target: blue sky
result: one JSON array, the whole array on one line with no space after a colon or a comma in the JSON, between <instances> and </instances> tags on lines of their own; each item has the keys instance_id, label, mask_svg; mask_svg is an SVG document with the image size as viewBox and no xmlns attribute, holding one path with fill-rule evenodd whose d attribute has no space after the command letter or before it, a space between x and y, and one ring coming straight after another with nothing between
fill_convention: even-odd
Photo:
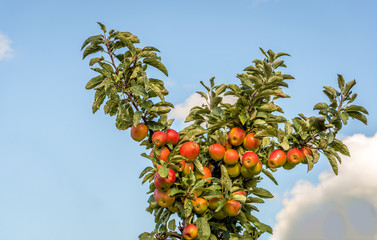
<instances>
[{"instance_id":1,"label":"blue sky","mask_svg":"<svg viewBox=\"0 0 377 240\"><path fill-rule=\"evenodd\" d=\"M98 20L110 28L132 32L140 38L142 46L152 45L160 49L162 60L169 72L168 79L153 69L149 75L166 81L170 93L168 101L181 105L200 88L199 81L215 76L218 83L237 83L236 75L256 58L261 58L259 47L290 53L292 57L286 59L288 73L296 77L286 92L293 97L280 103L289 118L298 113L311 114L314 104L325 100L322 85L336 85L336 73L342 73L347 81L357 79L355 90L359 95L356 104L365 106L370 113L368 126L352 120L341 133L344 137L360 133L372 138L377 131L377 109L374 98L377 87L375 72L377 61L376 1L345 1L255 0L232 1L110 1L5 1L1 3L0 28L0 107L2 111L0 128L0 240L15 240L136 239L141 232L153 230L153 217L144 211L146 207L146 188L137 180L140 171L149 163L139 155L144 150L129 137L129 131L119 131L115 128L114 119L99 112L93 116L91 108L94 93L84 89L86 82L94 75L89 68L87 60L82 61L81 45L87 37L99 33ZM303 167L291 172L278 174L279 188L266 183L278 197L267 207L263 206L257 217L274 226L276 214L281 210L284 193L292 189L298 179L305 179L315 184L319 184L318 175L330 167L325 158L308 175ZM177 121L174 126L178 128L183 125Z\"/></svg>"}]
</instances>

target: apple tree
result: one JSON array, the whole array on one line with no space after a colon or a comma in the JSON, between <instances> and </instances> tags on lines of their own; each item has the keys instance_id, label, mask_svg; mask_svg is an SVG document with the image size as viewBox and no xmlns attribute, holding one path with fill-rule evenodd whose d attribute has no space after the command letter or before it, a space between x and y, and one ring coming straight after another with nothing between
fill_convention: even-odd
<instances>
[{"instance_id":1,"label":"apple tree","mask_svg":"<svg viewBox=\"0 0 377 240\"><path fill-rule=\"evenodd\" d=\"M168 72L162 62L157 48L150 46L139 47L139 38L131 33L112 30L108 31L104 25L99 23L102 33L88 38L82 46L83 58L92 55L89 64L97 75L86 84L86 88L95 90L92 108L94 114L102 106L105 113L115 117L118 130L130 129L131 137L145 147L147 152L140 155L149 160L150 164L141 173L142 184L149 184L149 189L146 210L154 216L156 225L153 231L140 234L139 239L197 239L201 240L228 239L241 239L250 240L257 239L265 232L272 234L272 228L254 216L254 212L259 211L256 205L274 197L268 190L260 187L259 183L266 178L278 184L273 175L277 171L288 171L299 164L306 164L309 172L323 155L327 158L335 174L338 174L338 166L341 162L340 155L350 156L348 147L335 137L350 118L355 119L367 124L367 111L364 107L352 104L358 95L352 92L355 80L346 82L342 75L338 75L338 87L325 86L323 91L329 101L317 103L312 109L318 111L317 116L306 116L299 114L294 119L286 119L282 108L277 105L280 100L289 97L283 90L288 87L288 82L295 77L280 71L287 66L282 58L290 54L261 50L264 59L256 59L237 76L238 84L216 84L213 77L208 83L200 82L204 90L196 92L205 99L205 104L193 107L185 120L190 124L179 132L171 128L173 121L167 114L175 106L164 98L168 93L163 80L150 77L147 73L150 67L158 69L167 76ZM228 95L234 100L232 104L222 101ZM175 219L181 219L177 224Z\"/></svg>"}]
</instances>

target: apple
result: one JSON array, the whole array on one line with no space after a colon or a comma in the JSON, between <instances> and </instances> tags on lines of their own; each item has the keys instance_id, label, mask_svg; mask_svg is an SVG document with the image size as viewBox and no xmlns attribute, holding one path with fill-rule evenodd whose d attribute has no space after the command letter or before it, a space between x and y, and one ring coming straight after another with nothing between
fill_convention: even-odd
<instances>
[{"instance_id":1,"label":"apple","mask_svg":"<svg viewBox=\"0 0 377 240\"><path fill-rule=\"evenodd\" d=\"M250 169L249 169L244 166L242 166L240 172L243 178L247 179L251 179L255 176L251 171Z\"/></svg>"},{"instance_id":2,"label":"apple","mask_svg":"<svg viewBox=\"0 0 377 240\"><path fill-rule=\"evenodd\" d=\"M283 166L286 161L286 156L285 152L279 149L275 150L274 150L270 155L268 159L268 166L271 168L277 168Z\"/></svg>"},{"instance_id":3,"label":"apple","mask_svg":"<svg viewBox=\"0 0 377 240\"><path fill-rule=\"evenodd\" d=\"M217 212L214 212L213 214L214 218L221 220L227 217L228 215L224 210L224 208L223 208Z\"/></svg>"},{"instance_id":4,"label":"apple","mask_svg":"<svg viewBox=\"0 0 377 240\"><path fill-rule=\"evenodd\" d=\"M242 165L246 167L247 168L254 168L257 164L259 162L259 158L257 154L253 152L246 152L242 157Z\"/></svg>"},{"instance_id":5,"label":"apple","mask_svg":"<svg viewBox=\"0 0 377 240\"><path fill-rule=\"evenodd\" d=\"M184 176L188 176L190 173L190 169L192 170L194 169L194 165L191 161L191 163L189 162L185 162L185 165L183 169L182 173Z\"/></svg>"},{"instance_id":6,"label":"apple","mask_svg":"<svg viewBox=\"0 0 377 240\"><path fill-rule=\"evenodd\" d=\"M207 200L203 198L197 198L196 200L192 200L193 206L193 211L197 214L203 214L207 210L209 205L208 200Z\"/></svg>"},{"instance_id":7,"label":"apple","mask_svg":"<svg viewBox=\"0 0 377 240\"><path fill-rule=\"evenodd\" d=\"M229 135L229 140L230 144L234 146L238 146L242 144L244 140L245 136L245 132L240 128L238 127L234 127L230 130Z\"/></svg>"},{"instance_id":8,"label":"apple","mask_svg":"<svg viewBox=\"0 0 377 240\"><path fill-rule=\"evenodd\" d=\"M228 174L231 178L235 178L239 176L241 172L241 166L238 162L237 164L231 166L227 165L226 167Z\"/></svg>"},{"instance_id":9,"label":"apple","mask_svg":"<svg viewBox=\"0 0 377 240\"><path fill-rule=\"evenodd\" d=\"M158 159L164 161L166 161L170 153L170 151L167 147L163 146L160 151L160 154L159 155L156 153ZM152 155L153 157L153 154Z\"/></svg>"},{"instance_id":10,"label":"apple","mask_svg":"<svg viewBox=\"0 0 377 240\"><path fill-rule=\"evenodd\" d=\"M263 164L262 163L261 161L258 161L257 165L253 168L250 169L251 172L255 175L257 175L261 173Z\"/></svg>"},{"instance_id":11,"label":"apple","mask_svg":"<svg viewBox=\"0 0 377 240\"><path fill-rule=\"evenodd\" d=\"M312 152L310 148L305 146L301 148L302 153L303 151L304 156L308 155L312 156ZM305 156L304 159L302 162L302 163L307 164L307 160Z\"/></svg>"},{"instance_id":12,"label":"apple","mask_svg":"<svg viewBox=\"0 0 377 240\"><path fill-rule=\"evenodd\" d=\"M155 189L154 194L155 199L158 205L165 208L172 205L175 201L175 197L170 197L168 193L169 193L169 190Z\"/></svg>"},{"instance_id":13,"label":"apple","mask_svg":"<svg viewBox=\"0 0 377 240\"><path fill-rule=\"evenodd\" d=\"M225 145L225 150L233 148L232 147L232 146L229 142L228 140Z\"/></svg>"},{"instance_id":14,"label":"apple","mask_svg":"<svg viewBox=\"0 0 377 240\"><path fill-rule=\"evenodd\" d=\"M216 210L218 206L220 199L221 198L214 197L216 198L212 198L208 200L209 204L209 205L208 207L212 210ZM224 198L223 196L221 199Z\"/></svg>"},{"instance_id":15,"label":"apple","mask_svg":"<svg viewBox=\"0 0 377 240\"><path fill-rule=\"evenodd\" d=\"M236 165L234 164L238 163L239 158L239 154L236 150L232 149L229 149L225 151L224 158L224 162L228 165Z\"/></svg>"},{"instance_id":16,"label":"apple","mask_svg":"<svg viewBox=\"0 0 377 240\"><path fill-rule=\"evenodd\" d=\"M284 169L289 170L293 169L296 165L297 164L288 163L290 162L286 161L283 166Z\"/></svg>"},{"instance_id":17,"label":"apple","mask_svg":"<svg viewBox=\"0 0 377 240\"><path fill-rule=\"evenodd\" d=\"M216 161L219 161L223 159L225 152L225 147L220 144L212 144L209 148L209 153L212 159Z\"/></svg>"},{"instance_id":18,"label":"apple","mask_svg":"<svg viewBox=\"0 0 377 240\"><path fill-rule=\"evenodd\" d=\"M194 142L186 142L181 146L179 151L181 156L187 157L190 162L197 158L199 154L200 148L198 144Z\"/></svg>"},{"instance_id":19,"label":"apple","mask_svg":"<svg viewBox=\"0 0 377 240\"><path fill-rule=\"evenodd\" d=\"M195 175L196 179L204 179L211 178L212 176L212 174L209 168L207 167L203 167L204 175L199 172L195 172ZM210 180L209 179L206 183L208 184L212 181Z\"/></svg>"},{"instance_id":20,"label":"apple","mask_svg":"<svg viewBox=\"0 0 377 240\"><path fill-rule=\"evenodd\" d=\"M197 238L198 236L198 232L197 228L194 224L190 224L185 227L184 228L182 232L182 236L184 240L193 240Z\"/></svg>"},{"instance_id":21,"label":"apple","mask_svg":"<svg viewBox=\"0 0 377 240\"><path fill-rule=\"evenodd\" d=\"M235 200L227 200L224 206L224 210L226 214L232 217L237 216L241 211L242 204Z\"/></svg>"},{"instance_id":22,"label":"apple","mask_svg":"<svg viewBox=\"0 0 377 240\"><path fill-rule=\"evenodd\" d=\"M230 195L242 195L246 197L246 192L244 191L237 191L235 192L234 192Z\"/></svg>"},{"instance_id":23,"label":"apple","mask_svg":"<svg viewBox=\"0 0 377 240\"><path fill-rule=\"evenodd\" d=\"M296 148L292 148L294 149L290 149L287 154L287 162L291 164L297 164L303 161L305 157L304 153L300 150Z\"/></svg>"},{"instance_id":24,"label":"apple","mask_svg":"<svg viewBox=\"0 0 377 240\"><path fill-rule=\"evenodd\" d=\"M164 146L167 142L167 137L166 133L165 133L161 131L156 131L158 132L153 133L152 137L152 141L155 146L160 147Z\"/></svg>"},{"instance_id":25,"label":"apple","mask_svg":"<svg viewBox=\"0 0 377 240\"><path fill-rule=\"evenodd\" d=\"M146 125L142 123L139 123L136 127L133 125L132 125L130 133L132 138L136 141L139 142L143 140L148 134L148 129Z\"/></svg>"},{"instance_id":26,"label":"apple","mask_svg":"<svg viewBox=\"0 0 377 240\"><path fill-rule=\"evenodd\" d=\"M169 143L173 145L176 145L178 143L180 135L176 131L172 129L168 129L166 133L167 137L167 141L168 145Z\"/></svg>"},{"instance_id":27,"label":"apple","mask_svg":"<svg viewBox=\"0 0 377 240\"><path fill-rule=\"evenodd\" d=\"M179 168L179 172L182 172L184 169L185 165L185 161L183 159L182 161L177 164L177 165Z\"/></svg>"},{"instance_id":28,"label":"apple","mask_svg":"<svg viewBox=\"0 0 377 240\"><path fill-rule=\"evenodd\" d=\"M252 133L248 133L245 137L243 143L244 148L248 150L252 151L259 147L261 143L259 138L255 138L254 135L256 134Z\"/></svg>"},{"instance_id":29,"label":"apple","mask_svg":"<svg viewBox=\"0 0 377 240\"><path fill-rule=\"evenodd\" d=\"M176 181L176 177L175 172L171 169L169 168L168 176L164 178L165 177L161 177L158 171L156 173L154 179L154 185L159 189L165 189L165 190L170 188L172 184Z\"/></svg>"},{"instance_id":30,"label":"apple","mask_svg":"<svg viewBox=\"0 0 377 240\"><path fill-rule=\"evenodd\" d=\"M171 212L175 213L179 212L179 208L178 207L174 205L171 205L167 207Z\"/></svg>"}]
</instances>

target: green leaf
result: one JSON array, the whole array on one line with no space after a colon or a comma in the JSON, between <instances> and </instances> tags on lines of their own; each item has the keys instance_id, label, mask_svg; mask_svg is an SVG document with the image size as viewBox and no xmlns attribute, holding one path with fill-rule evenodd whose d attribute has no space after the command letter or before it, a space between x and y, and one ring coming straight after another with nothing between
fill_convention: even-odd
<instances>
[{"instance_id":1,"label":"green leaf","mask_svg":"<svg viewBox=\"0 0 377 240\"><path fill-rule=\"evenodd\" d=\"M273 176L271 172L267 170L262 168L262 172L269 178L277 185L278 185L278 183L274 177Z\"/></svg>"},{"instance_id":2,"label":"green leaf","mask_svg":"<svg viewBox=\"0 0 377 240\"><path fill-rule=\"evenodd\" d=\"M346 106L348 107L344 108L344 111L349 112L347 111L354 112L361 112L365 114L369 114L367 110L364 107L356 105L349 105L351 106Z\"/></svg>"},{"instance_id":3,"label":"green leaf","mask_svg":"<svg viewBox=\"0 0 377 240\"><path fill-rule=\"evenodd\" d=\"M107 31L105 25L99 22L96 23L99 24L101 28L104 33Z\"/></svg>"},{"instance_id":4,"label":"green leaf","mask_svg":"<svg viewBox=\"0 0 377 240\"><path fill-rule=\"evenodd\" d=\"M330 152L324 151L325 156L327 157L332 168L335 174L338 175L338 164L336 159Z\"/></svg>"},{"instance_id":5,"label":"green leaf","mask_svg":"<svg viewBox=\"0 0 377 240\"><path fill-rule=\"evenodd\" d=\"M347 146L341 141L337 139L334 139L334 140L330 145L333 149L337 151L343 155L348 156L350 156L350 153Z\"/></svg>"},{"instance_id":6,"label":"green leaf","mask_svg":"<svg viewBox=\"0 0 377 240\"><path fill-rule=\"evenodd\" d=\"M184 213L185 217L189 217L191 215L193 207L193 204L191 200L187 198L186 197L184 204L184 211L185 211Z\"/></svg>"},{"instance_id":7,"label":"green leaf","mask_svg":"<svg viewBox=\"0 0 377 240\"><path fill-rule=\"evenodd\" d=\"M88 81L88 82L85 87L85 88L89 90L90 89L91 89L97 86L101 83L102 83L105 78L106 77L102 75L98 75L100 76L95 77Z\"/></svg>"},{"instance_id":8,"label":"green leaf","mask_svg":"<svg viewBox=\"0 0 377 240\"><path fill-rule=\"evenodd\" d=\"M342 75L338 74L338 85L341 90L345 89L344 88L345 81Z\"/></svg>"},{"instance_id":9,"label":"green leaf","mask_svg":"<svg viewBox=\"0 0 377 240\"><path fill-rule=\"evenodd\" d=\"M275 197L267 190L262 188L258 188L256 187L250 192L257 196L263 198L271 198Z\"/></svg>"},{"instance_id":10,"label":"green leaf","mask_svg":"<svg viewBox=\"0 0 377 240\"><path fill-rule=\"evenodd\" d=\"M165 66L157 59L144 58L143 63L147 64L156 68L162 72L167 76L168 76L168 72Z\"/></svg>"},{"instance_id":11,"label":"green leaf","mask_svg":"<svg viewBox=\"0 0 377 240\"><path fill-rule=\"evenodd\" d=\"M175 219L171 219L173 220L170 220L168 224L168 228L172 231L173 231L177 228L176 227Z\"/></svg>"},{"instance_id":12,"label":"green leaf","mask_svg":"<svg viewBox=\"0 0 377 240\"><path fill-rule=\"evenodd\" d=\"M207 100L208 100L208 97L206 93L205 95L205 93L201 91L197 91L196 93L197 93Z\"/></svg>"},{"instance_id":13,"label":"green leaf","mask_svg":"<svg viewBox=\"0 0 377 240\"><path fill-rule=\"evenodd\" d=\"M356 83L356 81L354 80L351 81L346 83L346 84L343 90L342 91L343 95L347 96L348 95L350 90Z\"/></svg>"},{"instance_id":14,"label":"green leaf","mask_svg":"<svg viewBox=\"0 0 377 240\"><path fill-rule=\"evenodd\" d=\"M306 161L307 161L308 169L308 173L311 169L312 170L314 164L313 159L314 158L310 155L305 155Z\"/></svg>"},{"instance_id":15,"label":"green leaf","mask_svg":"<svg viewBox=\"0 0 377 240\"><path fill-rule=\"evenodd\" d=\"M92 44L90 45L85 49L83 53L83 58L81 59L84 59L89 55L100 51L104 52L104 50L102 46Z\"/></svg>"},{"instance_id":16,"label":"green leaf","mask_svg":"<svg viewBox=\"0 0 377 240\"><path fill-rule=\"evenodd\" d=\"M244 125L246 123L247 119L246 113L245 112L241 112L239 116L239 120L241 121L242 125Z\"/></svg>"},{"instance_id":17,"label":"green leaf","mask_svg":"<svg viewBox=\"0 0 377 240\"><path fill-rule=\"evenodd\" d=\"M210 226L207 219L205 217L201 217L197 219L196 223L198 230L198 234L199 240L208 240L211 234Z\"/></svg>"},{"instance_id":18,"label":"green leaf","mask_svg":"<svg viewBox=\"0 0 377 240\"><path fill-rule=\"evenodd\" d=\"M259 109L260 111L271 112L277 111L283 113L284 113L282 109L278 106L270 102L268 103L267 103L259 107Z\"/></svg>"},{"instance_id":19,"label":"green leaf","mask_svg":"<svg viewBox=\"0 0 377 240\"><path fill-rule=\"evenodd\" d=\"M257 138L266 137L276 137L277 135L277 131L274 129L267 129L265 130L259 131L253 136Z\"/></svg>"},{"instance_id":20,"label":"green leaf","mask_svg":"<svg viewBox=\"0 0 377 240\"><path fill-rule=\"evenodd\" d=\"M287 138L285 137L287 136L284 136L282 142L281 141L280 145L286 152L290 147L289 142Z\"/></svg>"},{"instance_id":21,"label":"green leaf","mask_svg":"<svg viewBox=\"0 0 377 240\"><path fill-rule=\"evenodd\" d=\"M168 176L169 170L168 168L162 166L159 170L158 168L158 172L159 174L162 178L166 178Z\"/></svg>"},{"instance_id":22,"label":"green leaf","mask_svg":"<svg viewBox=\"0 0 377 240\"><path fill-rule=\"evenodd\" d=\"M313 108L313 110L319 110L328 109L328 107L329 107L327 103L321 102L319 103L317 103Z\"/></svg>"},{"instance_id":23,"label":"green leaf","mask_svg":"<svg viewBox=\"0 0 377 240\"><path fill-rule=\"evenodd\" d=\"M347 113L349 116L362 122L366 125L367 125L367 119L365 115L359 112L354 112L348 111Z\"/></svg>"},{"instance_id":24,"label":"green leaf","mask_svg":"<svg viewBox=\"0 0 377 240\"><path fill-rule=\"evenodd\" d=\"M134 113L133 120L133 124L135 127L139 124L142 117L143 112L139 111L137 111Z\"/></svg>"},{"instance_id":25,"label":"green leaf","mask_svg":"<svg viewBox=\"0 0 377 240\"><path fill-rule=\"evenodd\" d=\"M195 166L195 167L199 172L200 173L203 175L204 175L204 172L203 167L201 163L197 157L193 162Z\"/></svg>"},{"instance_id":26,"label":"green leaf","mask_svg":"<svg viewBox=\"0 0 377 240\"><path fill-rule=\"evenodd\" d=\"M149 166L147 167L143 170L139 176L139 178L142 178L145 174L154 169L155 168Z\"/></svg>"},{"instance_id":27,"label":"green leaf","mask_svg":"<svg viewBox=\"0 0 377 240\"><path fill-rule=\"evenodd\" d=\"M230 189L232 186L232 182L228 174L226 167L223 164L220 166L221 170L221 184L225 194L226 193L230 190Z\"/></svg>"},{"instance_id":28,"label":"green leaf","mask_svg":"<svg viewBox=\"0 0 377 240\"><path fill-rule=\"evenodd\" d=\"M146 92L144 87L140 85L135 85L129 88L131 92L135 94L137 96L141 96L145 97L147 96L147 92Z\"/></svg>"},{"instance_id":29,"label":"green leaf","mask_svg":"<svg viewBox=\"0 0 377 240\"><path fill-rule=\"evenodd\" d=\"M98 44L102 43L102 35L94 35L96 36L92 36L85 40L81 48L82 51L85 47L86 46L90 43L94 45L98 45Z\"/></svg>"},{"instance_id":30,"label":"green leaf","mask_svg":"<svg viewBox=\"0 0 377 240\"><path fill-rule=\"evenodd\" d=\"M92 108L93 113L94 113L99 109L103 102L106 96L104 89L100 89L95 92L95 99L93 103Z\"/></svg>"}]
</instances>

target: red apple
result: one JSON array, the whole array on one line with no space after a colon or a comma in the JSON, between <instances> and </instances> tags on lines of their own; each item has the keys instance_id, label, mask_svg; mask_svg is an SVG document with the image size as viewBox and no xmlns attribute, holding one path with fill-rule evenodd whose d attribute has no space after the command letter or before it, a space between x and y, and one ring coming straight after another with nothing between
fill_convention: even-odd
<instances>
[{"instance_id":1,"label":"red apple","mask_svg":"<svg viewBox=\"0 0 377 240\"><path fill-rule=\"evenodd\" d=\"M219 161L223 159L225 152L225 147L220 144L212 144L209 148L209 153L212 159L216 161Z\"/></svg>"},{"instance_id":2,"label":"red apple","mask_svg":"<svg viewBox=\"0 0 377 240\"><path fill-rule=\"evenodd\" d=\"M233 217L238 215L241 211L242 204L235 200L229 200L225 203L224 207L224 211L230 216Z\"/></svg>"},{"instance_id":3,"label":"red apple","mask_svg":"<svg viewBox=\"0 0 377 240\"><path fill-rule=\"evenodd\" d=\"M291 164L297 164L303 161L305 157L304 153L300 150L296 148L292 148L294 149L290 149L287 154L287 162Z\"/></svg>"},{"instance_id":4,"label":"red apple","mask_svg":"<svg viewBox=\"0 0 377 240\"><path fill-rule=\"evenodd\" d=\"M148 135L148 129L146 125L141 123L139 123L136 127L133 125L132 125L130 133L132 138L136 141L140 142L141 141Z\"/></svg>"},{"instance_id":5,"label":"red apple","mask_svg":"<svg viewBox=\"0 0 377 240\"><path fill-rule=\"evenodd\" d=\"M242 157L242 164L247 168L252 168L256 166L259 161L259 158L257 154L253 152L246 152Z\"/></svg>"},{"instance_id":6,"label":"red apple","mask_svg":"<svg viewBox=\"0 0 377 240\"><path fill-rule=\"evenodd\" d=\"M159 189L165 189L165 190L170 188L172 184L176 181L176 177L175 172L171 169L169 168L168 176L166 177L161 177L159 173L160 172L156 172L154 179L154 185Z\"/></svg>"},{"instance_id":7,"label":"red apple","mask_svg":"<svg viewBox=\"0 0 377 240\"><path fill-rule=\"evenodd\" d=\"M234 146L238 146L242 144L244 140L245 136L245 133L241 128L235 127L231 129L229 133L229 140L230 144Z\"/></svg>"},{"instance_id":8,"label":"red apple","mask_svg":"<svg viewBox=\"0 0 377 240\"><path fill-rule=\"evenodd\" d=\"M160 154L158 154L156 153L158 159L164 161L166 161L170 153L170 151L167 147L163 146L160 151ZM154 157L153 156L153 149L152 152L151 151L150 156ZM156 151L155 149L154 151Z\"/></svg>"},{"instance_id":9,"label":"red apple","mask_svg":"<svg viewBox=\"0 0 377 240\"><path fill-rule=\"evenodd\" d=\"M175 197L170 197L168 193L169 193L169 190L165 191L166 190L156 189L155 188L154 195L155 199L158 205L165 208L172 205L175 201Z\"/></svg>"},{"instance_id":10,"label":"red apple","mask_svg":"<svg viewBox=\"0 0 377 240\"><path fill-rule=\"evenodd\" d=\"M167 142L167 137L166 133L165 133L161 131L156 131L158 132L153 133L152 137L152 141L155 146L160 147L164 146Z\"/></svg>"},{"instance_id":11,"label":"red apple","mask_svg":"<svg viewBox=\"0 0 377 240\"><path fill-rule=\"evenodd\" d=\"M188 158L188 161L192 161L197 158L199 154L200 148L198 144L194 142L186 142L181 146L179 152L180 150L180 155L181 155Z\"/></svg>"},{"instance_id":12,"label":"red apple","mask_svg":"<svg viewBox=\"0 0 377 240\"><path fill-rule=\"evenodd\" d=\"M207 209L209 205L208 200L207 200L203 198L196 198L196 200L192 200L193 206L193 211L197 214L202 214L207 211Z\"/></svg>"},{"instance_id":13,"label":"red apple","mask_svg":"<svg viewBox=\"0 0 377 240\"><path fill-rule=\"evenodd\" d=\"M236 165L234 164L238 163L239 158L239 154L236 150L232 149L229 149L225 151L224 158L224 162L228 165Z\"/></svg>"},{"instance_id":14,"label":"red apple","mask_svg":"<svg viewBox=\"0 0 377 240\"><path fill-rule=\"evenodd\" d=\"M178 143L180 135L176 131L172 129L168 129L166 133L167 137L167 141L168 145L169 143L173 145L176 145Z\"/></svg>"},{"instance_id":15,"label":"red apple","mask_svg":"<svg viewBox=\"0 0 377 240\"><path fill-rule=\"evenodd\" d=\"M204 175L203 175L200 173L199 172L195 172L195 175L196 179L204 179L211 178L212 176L212 174L209 168L207 167L203 167ZM212 181L210 180L208 180L207 183L208 184Z\"/></svg>"},{"instance_id":16,"label":"red apple","mask_svg":"<svg viewBox=\"0 0 377 240\"><path fill-rule=\"evenodd\" d=\"M248 133L245 137L243 142L244 148L251 151L259 147L261 143L260 140L260 139L254 137L254 133Z\"/></svg>"},{"instance_id":17,"label":"red apple","mask_svg":"<svg viewBox=\"0 0 377 240\"><path fill-rule=\"evenodd\" d=\"M268 166L271 168L277 168L283 166L286 161L286 156L285 152L279 149L275 150L274 150L270 155L268 159Z\"/></svg>"},{"instance_id":18,"label":"red apple","mask_svg":"<svg viewBox=\"0 0 377 240\"><path fill-rule=\"evenodd\" d=\"M230 195L242 195L246 197L246 192L244 191L237 191L235 192L234 192Z\"/></svg>"},{"instance_id":19,"label":"red apple","mask_svg":"<svg viewBox=\"0 0 377 240\"><path fill-rule=\"evenodd\" d=\"M184 228L182 232L182 236L184 240L193 240L197 238L198 236L198 232L197 228L194 224L190 224L188 225Z\"/></svg>"}]
</instances>

